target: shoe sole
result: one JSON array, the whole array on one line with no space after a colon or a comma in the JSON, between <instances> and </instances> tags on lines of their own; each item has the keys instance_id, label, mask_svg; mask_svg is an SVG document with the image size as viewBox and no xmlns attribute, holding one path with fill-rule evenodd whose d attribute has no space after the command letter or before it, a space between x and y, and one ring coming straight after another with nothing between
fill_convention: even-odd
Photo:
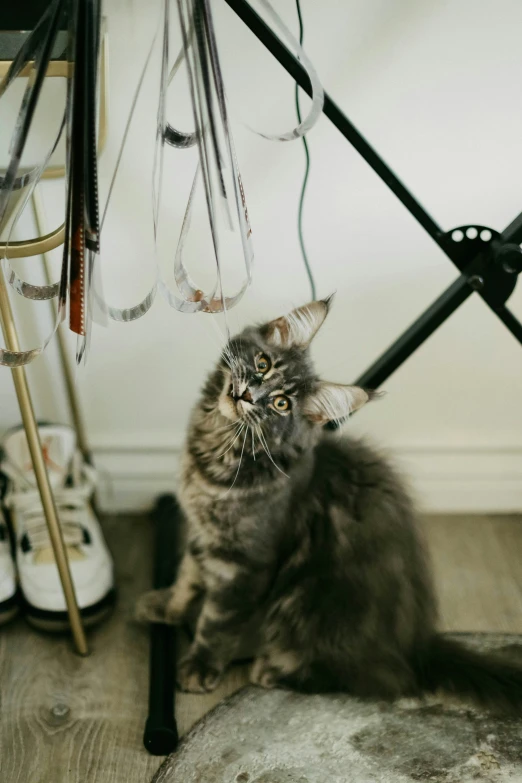
<instances>
[{"instance_id":1,"label":"shoe sole","mask_svg":"<svg viewBox=\"0 0 522 783\"><path fill-rule=\"evenodd\" d=\"M67 611L57 611L55 612L41 609L33 606L26 601L23 601L24 611L25 617L29 624L39 630L52 633L58 633L70 630L70 623ZM116 592L113 588L105 597L95 604L79 610L81 615L84 627L88 628L97 624L107 617L113 609L116 598Z\"/></svg>"}]
</instances>

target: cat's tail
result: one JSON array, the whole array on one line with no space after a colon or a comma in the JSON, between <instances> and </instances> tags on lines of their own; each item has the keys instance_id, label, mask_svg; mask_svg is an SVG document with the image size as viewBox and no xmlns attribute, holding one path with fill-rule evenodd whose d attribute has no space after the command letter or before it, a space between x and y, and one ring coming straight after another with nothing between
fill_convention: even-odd
<instances>
[{"instance_id":1,"label":"cat's tail","mask_svg":"<svg viewBox=\"0 0 522 783\"><path fill-rule=\"evenodd\" d=\"M430 692L440 690L470 701L488 709L510 713L520 713L522 709L522 666L500 655L477 652L466 647L457 641L441 635L435 635L428 647L419 658L416 667L421 689Z\"/></svg>"}]
</instances>

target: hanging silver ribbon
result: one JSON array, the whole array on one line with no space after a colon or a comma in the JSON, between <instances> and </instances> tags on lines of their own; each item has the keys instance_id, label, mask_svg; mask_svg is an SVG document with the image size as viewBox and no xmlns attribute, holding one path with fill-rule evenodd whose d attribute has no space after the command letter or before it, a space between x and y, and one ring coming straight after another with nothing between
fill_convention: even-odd
<instances>
[{"instance_id":1,"label":"hanging silver ribbon","mask_svg":"<svg viewBox=\"0 0 522 783\"><path fill-rule=\"evenodd\" d=\"M174 278L179 291L173 291L164 280L156 252L154 284L142 301L130 307L117 308L105 303L97 278L95 253L87 258L89 284L87 299L91 308L116 321L132 321L145 315L151 307L159 290L170 306L182 312L226 312L240 300L252 279L253 253L250 227L244 192L229 124L227 105L209 0L176 0L184 45L168 74L169 37L169 0L163 0L163 36L158 115L152 191L154 233L157 240L162 187L164 144L183 149L198 145L199 158L174 258ZM11 158L0 188L0 223L10 196L17 182L17 173L23 148L58 27L58 20L64 0L54 0L33 32L28 36L0 87L0 97L30 60L34 61L11 144ZM184 257L184 248L190 229L196 191L199 183L203 184L212 239L216 278L213 289L204 290L189 276ZM34 300L50 299L60 294L58 315L52 331L41 346L30 351L12 352L0 348L0 364L19 366L30 362L45 349L64 317L68 280L63 268L60 282L47 286L36 286L19 279L5 258L3 262L9 283L22 296ZM299 138L310 129L320 116L324 100L324 94L315 70L303 50L267 0L255 0L264 10L307 72L312 86L312 103L309 113L297 127L280 135L258 134L265 138L283 141ZM166 92L184 59L186 63L193 110L195 131L189 132L177 131L166 119ZM223 229L238 234L245 271L244 278L237 291L227 296L223 290L221 236ZM156 33L147 56L134 96L110 186L100 230L104 223L136 105L157 39ZM24 175L31 186L12 224L10 234L58 143L64 124L43 162ZM85 340L80 351L85 352L89 340ZM67 113L71 110L69 94Z\"/></svg>"},{"instance_id":2,"label":"hanging silver ribbon","mask_svg":"<svg viewBox=\"0 0 522 783\"><path fill-rule=\"evenodd\" d=\"M11 141L9 163L0 188L0 224L1 224L17 179L17 175L26 141L34 114L58 29L63 5L62 0L55 0L48 8L35 28L25 41L10 67L0 86L0 98L23 69L32 61L32 65ZM0 347L0 366L16 367L28 364L43 352L53 337L59 324L65 319L65 306L60 306L52 329L40 346L24 351L11 351ZM61 128L59 133L43 162L29 172L30 191L26 196L22 205L24 207L59 139ZM5 255L2 262L8 280L20 284L20 293L25 296L25 284L16 277ZM29 285L28 293L35 295L40 288L40 298L48 298L44 295L46 287L33 287ZM17 210L13 223L17 221L21 211Z\"/></svg>"},{"instance_id":3,"label":"hanging silver ribbon","mask_svg":"<svg viewBox=\"0 0 522 783\"><path fill-rule=\"evenodd\" d=\"M315 68L302 46L282 20L268 0L250 0L251 4L264 10L295 58L299 60L309 78L312 90L310 110L301 123L289 131L278 134L269 134L257 131L247 125L250 130L265 139L279 141L292 141L300 138L310 131L320 117L324 106L324 91Z\"/></svg>"}]
</instances>

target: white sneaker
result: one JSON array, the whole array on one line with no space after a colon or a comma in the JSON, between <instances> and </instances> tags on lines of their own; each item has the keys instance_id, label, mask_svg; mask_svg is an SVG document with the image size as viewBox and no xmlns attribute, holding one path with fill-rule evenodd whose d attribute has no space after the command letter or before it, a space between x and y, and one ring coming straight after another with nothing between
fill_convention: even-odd
<instances>
[{"instance_id":1,"label":"white sneaker","mask_svg":"<svg viewBox=\"0 0 522 783\"><path fill-rule=\"evenodd\" d=\"M90 505L96 481L96 473L92 467L86 464L76 446L76 436L73 429L67 426L46 424L39 427L44 456L59 515L78 603L85 623L92 624L102 618L112 606L115 597L112 559L105 542L99 523ZM1 470L8 480L4 504L9 512L16 539L16 563L24 608L28 620L43 630L62 630L68 627L66 604L36 483L24 430L18 429L7 434L3 440Z\"/></svg>"},{"instance_id":2,"label":"white sneaker","mask_svg":"<svg viewBox=\"0 0 522 783\"><path fill-rule=\"evenodd\" d=\"M0 509L0 625L2 625L15 616L19 609L19 598L17 593L16 574L14 562L12 556L10 539L7 524Z\"/></svg>"}]
</instances>

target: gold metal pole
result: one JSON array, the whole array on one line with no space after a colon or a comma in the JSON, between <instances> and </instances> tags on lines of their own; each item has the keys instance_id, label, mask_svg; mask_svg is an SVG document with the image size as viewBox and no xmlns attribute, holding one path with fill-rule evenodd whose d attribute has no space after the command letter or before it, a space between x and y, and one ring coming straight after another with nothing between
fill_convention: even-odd
<instances>
[{"instance_id":1,"label":"gold metal pole","mask_svg":"<svg viewBox=\"0 0 522 783\"><path fill-rule=\"evenodd\" d=\"M85 428L76 390L73 371L70 360L65 336L61 325L57 331L57 339L60 358L72 420L77 436L78 445L85 459L91 464L92 459ZM40 235L44 232L44 220L43 209L37 185L31 197L36 226ZM46 281L49 286L54 282L52 278L50 260L48 254L43 252L43 259ZM51 304L55 318L58 312L55 301L51 300Z\"/></svg>"},{"instance_id":2,"label":"gold metal pole","mask_svg":"<svg viewBox=\"0 0 522 783\"><path fill-rule=\"evenodd\" d=\"M5 242L0 242L0 253L8 258L24 258L30 256L38 255L56 248L64 243L65 233L65 224L62 225L46 235L32 239L20 241L13 241L8 244Z\"/></svg>"},{"instance_id":3,"label":"gold metal pole","mask_svg":"<svg viewBox=\"0 0 522 783\"><path fill-rule=\"evenodd\" d=\"M37 425L24 367L12 368L12 374L20 410L30 452L36 480L65 597L73 638L77 652L81 655L87 655L89 651L69 567L62 531L44 459ZM7 349L13 351L20 350L10 302L2 270L0 266L0 321Z\"/></svg>"}]
</instances>

